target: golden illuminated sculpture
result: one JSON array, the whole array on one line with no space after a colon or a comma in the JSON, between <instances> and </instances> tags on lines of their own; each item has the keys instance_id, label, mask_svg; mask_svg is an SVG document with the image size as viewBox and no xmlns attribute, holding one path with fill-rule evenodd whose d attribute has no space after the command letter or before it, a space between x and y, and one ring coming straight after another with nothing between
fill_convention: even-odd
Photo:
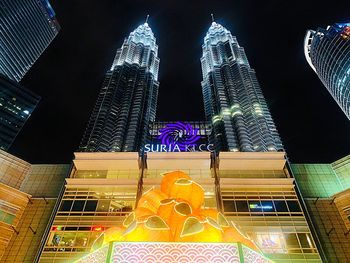
<instances>
[{"instance_id":1,"label":"golden illuminated sculpture","mask_svg":"<svg viewBox=\"0 0 350 263\"><path fill-rule=\"evenodd\" d=\"M160 188L153 188L143 194L139 201L136 209L126 217L123 222L122 226L109 228L103 235L103 244L115 241L124 242L211 242L232 243L239 242L256 251L260 251L253 241L246 237L230 222L219 212L215 209L202 209L204 201L204 191L202 187L191 179L188 175L180 171L174 171L163 174L163 176Z\"/></svg>"}]
</instances>

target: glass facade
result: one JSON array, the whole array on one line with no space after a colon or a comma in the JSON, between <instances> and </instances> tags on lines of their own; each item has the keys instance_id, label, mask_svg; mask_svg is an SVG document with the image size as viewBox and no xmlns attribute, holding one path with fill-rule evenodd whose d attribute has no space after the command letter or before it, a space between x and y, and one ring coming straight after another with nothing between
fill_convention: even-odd
<instances>
[{"instance_id":1,"label":"glass facade","mask_svg":"<svg viewBox=\"0 0 350 263\"><path fill-rule=\"evenodd\" d=\"M258 245L271 259L275 259L286 253L283 262L293 262L293 260L298 258L297 254L307 262L307 260L318 259L317 250L312 238L312 236L295 192L292 185L278 189L266 188L255 186L251 189L247 188L243 190L236 187L227 187L227 181L225 181L225 185L221 185L221 191L224 210L226 216L241 227L241 229L256 241Z\"/></svg>"},{"instance_id":2,"label":"glass facade","mask_svg":"<svg viewBox=\"0 0 350 263\"><path fill-rule=\"evenodd\" d=\"M150 122L155 120L156 109L159 83L158 81L159 59L157 55L158 49L155 38L151 29L146 22L134 30L124 42L121 48L117 51L112 67L107 73L95 106L92 113L80 146L79 150L85 152L114 152L139 151L149 136L148 130Z\"/></svg>"},{"instance_id":3,"label":"glass facade","mask_svg":"<svg viewBox=\"0 0 350 263\"><path fill-rule=\"evenodd\" d=\"M8 150L25 123L32 113L37 105L40 99L41 98L29 90L21 86L15 82L0 74L0 149L4 150Z\"/></svg>"},{"instance_id":4,"label":"glass facade","mask_svg":"<svg viewBox=\"0 0 350 263\"><path fill-rule=\"evenodd\" d=\"M316 31L312 30L307 31L304 42L304 51L307 61L311 67L316 73L329 92L344 112L348 119L350 119L350 23L344 24L335 24L326 28L328 29L318 28Z\"/></svg>"},{"instance_id":5,"label":"glass facade","mask_svg":"<svg viewBox=\"0 0 350 263\"><path fill-rule=\"evenodd\" d=\"M331 164L333 169L337 175L339 179L340 182L345 190L350 188L350 155L347 155L347 156L336 161Z\"/></svg>"},{"instance_id":6,"label":"glass facade","mask_svg":"<svg viewBox=\"0 0 350 263\"><path fill-rule=\"evenodd\" d=\"M350 217L350 192L348 184L350 178L349 167L349 156L347 156L331 164L292 164L291 168L304 200L316 231L326 258L330 262L349 262L350 258L349 252L350 250L349 234L350 224L349 215Z\"/></svg>"},{"instance_id":7,"label":"glass facade","mask_svg":"<svg viewBox=\"0 0 350 263\"><path fill-rule=\"evenodd\" d=\"M213 125L213 132L210 138L211 143L214 144L217 151L237 151L250 152L273 151L283 151L283 147L279 136L256 77L255 71L250 66L244 50L238 43L236 37L232 36L231 32L218 23L213 22L210 27L204 39L204 44L202 45L203 53L201 60L203 79L202 84L201 82L204 101L206 119Z\"/></svg>"},{"instance_id":8,"label":"glass facade","mask_svg":"<svg viewBox=\"0 0 350 263\"><path fill-rule=\"evenodd\" d=\"M96 241L103 231L117 224L121 224L127 214L134 210L137 190L137 185L131 186L124 185L116 186L105 186L95 187L91 186L87 187L71 187L68 185L55 217L53 225L45 245L41 262L66 262L70 258L76 258L89 252Z\"/></svg>"},{"instance_id":9,"label":"glass facade","mask_svg":"<svg viewBox=\"0 0 350 263\"><path fill-rule=\"evenodd\" d=\"M314 197L327 198L343 190L343 187L337 175L330 164L292 164L291 167L293 174L304 197Z\"/></svg>"},{"instance_id":10,"label":"glass facade","mask_svg":"<svg viewBox=\"0 0 350 263\"><path fill-rule=\"evenodd\" d=\"M172 153L147 153L147 157L140 157L135 153L76 153L73 170L65 188L64 194L46 240L45 245L40 258L40 262L65 262L78 259L90 252L101 235L103 231L122 223L126 215L135 208L141 195L153 187L159 186L162 178L161 174L169 171L180 170L184 172L203 187L205 198L203 208L217 208L244 233L256 242L266 256L276 262L321 262L315 243L293 185L293 180L289 175L285 167L284 153L244 153L244 156L239 153L232 153L228 156L216 157L208 152L174 152Z\"/></svg>"},{"instance_id":11,"label":"glass facade","mask_svg":"<svg viewBox=\"0 0 350 263\"><path fill-rule=\"evenodd\" d=\"M2 0L0 3L0 73L16 81L20 81L27 72L59 32L60 27L55 17L55 13L47 0Z\"/></svg>"}]
</instances>

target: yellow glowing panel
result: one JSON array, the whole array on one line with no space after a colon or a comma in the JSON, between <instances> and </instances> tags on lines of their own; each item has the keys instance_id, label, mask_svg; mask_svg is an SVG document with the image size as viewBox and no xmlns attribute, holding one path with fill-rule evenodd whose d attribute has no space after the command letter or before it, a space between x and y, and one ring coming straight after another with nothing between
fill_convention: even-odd
<instances>
[{"instance_id":1,"label":"yellow glowing panel","mask_svg":"<svg viewBox=\"0 0 350 263\"><path fill-rule=\"evenodd\" d=\"M181 171L173 171L162 174L162 178L161 187L157 188L154 187L142 195L135 210L127 216L122 225L111 228L104 232L94 245L94 249L104 244L116 241L119 242L187 242L232 243L239 242L256 251L260 251L253 241L246 237L216 209L203 209L204 197L204 191L202 187L191 179L187 174Z\"/></svg>"}]
</instances>

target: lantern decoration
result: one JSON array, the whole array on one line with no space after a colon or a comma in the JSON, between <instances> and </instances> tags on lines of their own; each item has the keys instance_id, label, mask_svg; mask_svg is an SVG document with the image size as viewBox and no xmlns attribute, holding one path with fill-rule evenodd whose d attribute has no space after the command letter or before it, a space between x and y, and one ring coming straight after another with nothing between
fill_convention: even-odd
<instances>
[{"instance_id":1,"label":"lantern decoration","mask_svg":"<svg viewBox=\"0 0 350 263\"><path fill-rule=\"evenodd\" d=\"M132 223L129 226L124 232L119 240L128 242L133 241L141 241L146 242L151 240L154 242L168 242L170 239L170 229L162 218L156 215L148 217L144 222L137 222L136 220Z\"/></svg>"},{"instance_id":2,"label":"lantern decoration","mask_svg":"<svg viewBox=\"0 0 350 263\"><path fill-rule=\"evenodd\" d=\"M151 188L150 190L143 194L139 201L138 206L139 207L148 209L156 213L161 203L161 201L169 197L168 196L168 195L164 193L159 189Z\"/></svg>"},{"instance_id":3,"label":"lantern decoration","mask_svg":"<svg viewBox=\"0 0 350 263\"><path fill-rule=\"evenodd\" d=\"M139 201L136 209L127 216L120 227L112 227L105 231L103 235L103 244L116 241L123 242L187 242L232 243L239 242L254 250L261 252L254 242L240 232L234 224L226 219L223 214L214 209L203 209L204 197L204 189L183 172L179 171L164 173L160 188L152 188L143 194Z\"/></svg>"}]
</instances>

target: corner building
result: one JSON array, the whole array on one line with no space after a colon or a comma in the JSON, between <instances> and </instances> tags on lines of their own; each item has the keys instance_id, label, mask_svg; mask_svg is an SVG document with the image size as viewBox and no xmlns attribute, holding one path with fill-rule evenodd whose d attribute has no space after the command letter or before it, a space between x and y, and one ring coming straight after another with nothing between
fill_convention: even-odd
<instances>
[{"instance_id":1,"label":"corner building","mask_svg":"<svg viewBox=\"0 0 350 263\"><path fill-rule=\"evenodd\" d=\"M236 151L251 152L274 151L283 151L283 147L279 136L256 77L255 71L251 68L243 48L239 46L236 37L232 36L231 32L221 25L213 21L204 39L203 50L201 61L203 78L202 87L206 119L212 123L213 131L210 141L215 145L217 151Z\"/></svg>"},{"instance_id":2,"label":"corner building","mask_svg":"<svg viewBox=\"0 0 350 263\"><path fill-rule=\"evenodd\" d=\"M124 42L122 46L117 52L112 67L107 73L95 106L92 113L80 146L79 151L88 152L114 152L137 151L144 145L148 136L148 129L150 122L155 120L156 109L159 84L158 80L159 58L157 57L158 49L154 35L148 23L144 23L134 30Z\"/></svg>"},{"instance_id":3,"label":"corner building","mask_svg":"<svg viewBox=\"0 0 350 263\"><path fill-rule=\"evenodd\" d=\"M34 262L40 247L47 225L50 221L50 217L53 211L61 189L63 187L65 178L69 171L70 165L54 164L31 164L10 154L0 150L0 261L8 263L13 262L22 262L29 263Z\"/></svg>"},{"instance_id":4,"label":"corner building","mask_svg":"<svg viewBox=\"0 0 350 263\"><path fill-rule=\"evenodd\" d=\"M318 28L316 31L312 30L307 31L304 42L304 51L306 59L310 66L315 72L333 98L350 121L350 23L339 23L325 28Z\"/></svg>"}]
</instances>

